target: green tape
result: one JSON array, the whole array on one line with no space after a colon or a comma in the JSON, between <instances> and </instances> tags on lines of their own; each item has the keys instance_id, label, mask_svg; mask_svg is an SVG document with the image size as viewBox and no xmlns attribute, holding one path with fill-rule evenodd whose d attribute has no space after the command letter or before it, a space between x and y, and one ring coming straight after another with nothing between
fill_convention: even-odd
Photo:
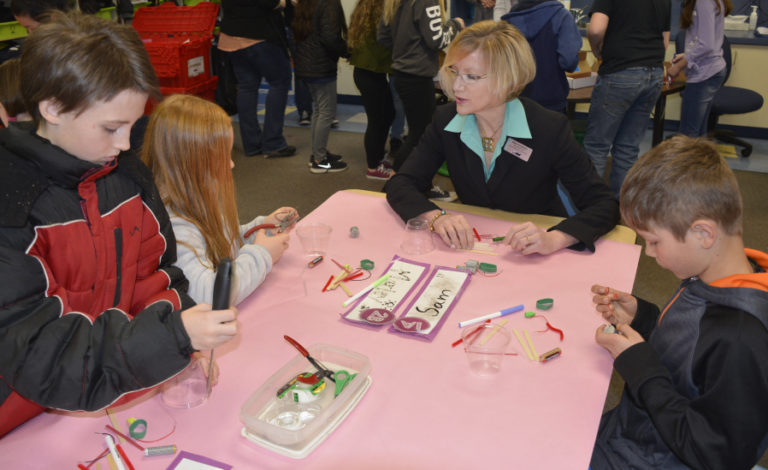
<instances>
[{"instance_id":1,"label":"green tape","mask_svg":"<svg viewBox=\"0 0 768 470\"><path fill-rule=\"evenodd\" d=\"M129 434L132 438L137 439L142 439L145 437L147 430L147 422L143 419L135 419L130 422L129 427Z\"/></svg>"},{"instance_id":2,"label":"green tape","mask_svg":"<svg viewBox=\"0 0 768 470\"><path fill-rule=\"evenodd\" d=\"M372 270L374 267L374 262L368 259L362 259L360 263L361 268L367 270Z\"/></svg>"},{"instance_id":3,"label":"green tape","mask_svg":"<svg viewBox=\"0 0 768 470\"><path fill-rule=\"evenodd\" d=\"M493 264L481 262L478 269L481 271L488 273L493 273L497 272L497 266Z\"/></svg>"},{"instance_id":4,"label":"green tape","mask_svg":"<svg viewBox=\"0 0 768 470\"><path fill-rule=\"evenodd\" d=\"M536 307L541 310L546 310L550 309L553 305L555 301L551 298L543 298L536 301Z\"/></svg>"}]
</instances>

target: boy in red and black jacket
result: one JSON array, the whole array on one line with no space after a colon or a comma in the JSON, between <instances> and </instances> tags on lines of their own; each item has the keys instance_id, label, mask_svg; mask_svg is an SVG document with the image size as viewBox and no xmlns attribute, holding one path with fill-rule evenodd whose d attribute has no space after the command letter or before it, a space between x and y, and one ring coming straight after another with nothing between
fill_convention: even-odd
<instances>
[{"instance_id":1,"label":"boy in red and black jacket","mask_svg":"<svg viewBox=\"0 0 768 470\"><path fill-rule=\"evenodd\" d=\"M142 43L134 29L94 17L56 13L25 41L21 59L22 95L34 122L0 131L0 184L4 194L0 202L0 352L0 436L47 408L95 411L131 398L130 394L151 389L183 370L196 350L213 348L231 339L238 331L235 309L212 311L209 305L195 305L186 294L186 278L172 263L175 259L175 241L169 220L148 170L128 149L131 125L142 115L148 95L157 96L157 80Z\"/></svg>"}]
</instances>

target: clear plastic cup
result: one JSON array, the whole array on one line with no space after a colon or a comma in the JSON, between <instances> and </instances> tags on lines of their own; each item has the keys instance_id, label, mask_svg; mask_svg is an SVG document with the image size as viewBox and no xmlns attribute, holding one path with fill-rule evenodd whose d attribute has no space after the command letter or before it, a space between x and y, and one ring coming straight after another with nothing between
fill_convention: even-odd
<instances>
[{"instance_id":1,"label":"clear plastic cup","mask_svg":"<svg viewBox=\"0 0 768 470\"><path fill-rule=\"evenodd\" d=\"M502 326L494 323L481 323L483 324L464 327L462 331L462 340L471 371L478 375L485 376L496 374L500 370L503 358L511 338L509 331Z\"/></svg>"},{"instance_id":2,"label":"clear plastic cup","mask_svg":"<svg viewBox=\"0 0 768 470\"><path fill-rule=\"evenodd\" d=\"M301 225L296 228L296 233L302 246L305 255L313 257L322 256L326 253L328 248L332 227L323 223L310 223Z\"/></svg>"},{"instance_id":3,"label":"clear plastic cup","mask_svg":"<svg viewBox=\"0 0 768 470\"><path fill-rule=\"evenodd\" d=\"M193 360L190 365L176 376L165 383L162 387L162 399L165 404L171 407L178 408L192 408L202 404L208 399L207 378L198 360Z\"/></svg>"},{"instance_id":4,"label":"clear plastic cup","mask_svg":"<svg viewBox=\"0 0 768 470\"><path fill-rule=\"evenodd\" d=\"M403 253L409 255L419 255L428 253L435 249L434 241L427 221L421 218L414 218L407 221L405 229L405 233L403 241L400 247Z\"/></svg>"}]
</instances>

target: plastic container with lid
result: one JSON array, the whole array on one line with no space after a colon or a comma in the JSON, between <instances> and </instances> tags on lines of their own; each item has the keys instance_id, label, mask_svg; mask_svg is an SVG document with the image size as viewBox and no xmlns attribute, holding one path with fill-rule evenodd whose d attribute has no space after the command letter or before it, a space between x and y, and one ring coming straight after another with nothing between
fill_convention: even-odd
<instances>
[{"instance_id":1,"label":"plastic container with lid","mask_svg":"<svg viewBox=\"0 0 768 470\"><path fill-rule=\"evenodd\" d=\"M321 343L317 343L307 348L312 357L334 372L342 370L356 375L335 398L335 384L328 380L324 389L318 393L316 399L292 399L290 393L278 399L277 392L299 374L306 372L317 372L303 355L297 355L274 374L246 400L241 409L239 417L244 426L242 435L256 444L292 458L303 458L310 454L346 417L358 403L371 384L370 376L371 364L366 356L343 348Z\"/></svg>"}]
</instances>

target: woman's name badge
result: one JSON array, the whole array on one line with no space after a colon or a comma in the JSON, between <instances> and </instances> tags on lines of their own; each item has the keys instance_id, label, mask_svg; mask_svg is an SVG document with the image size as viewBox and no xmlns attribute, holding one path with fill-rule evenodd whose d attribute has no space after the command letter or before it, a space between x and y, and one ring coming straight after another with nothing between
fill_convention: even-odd
<instances>
[{"instance_id":1,"label":"woman's name badge","mask_svg":"<svg viewBox=\"0 0 768 470\"><path fill-rule=\"evenodd\" d=\"M520 159L526 162L528 161L532 153L532 149L512 138L508 137L503 148L507 152Z\"/></svg>"}]
</instances>

